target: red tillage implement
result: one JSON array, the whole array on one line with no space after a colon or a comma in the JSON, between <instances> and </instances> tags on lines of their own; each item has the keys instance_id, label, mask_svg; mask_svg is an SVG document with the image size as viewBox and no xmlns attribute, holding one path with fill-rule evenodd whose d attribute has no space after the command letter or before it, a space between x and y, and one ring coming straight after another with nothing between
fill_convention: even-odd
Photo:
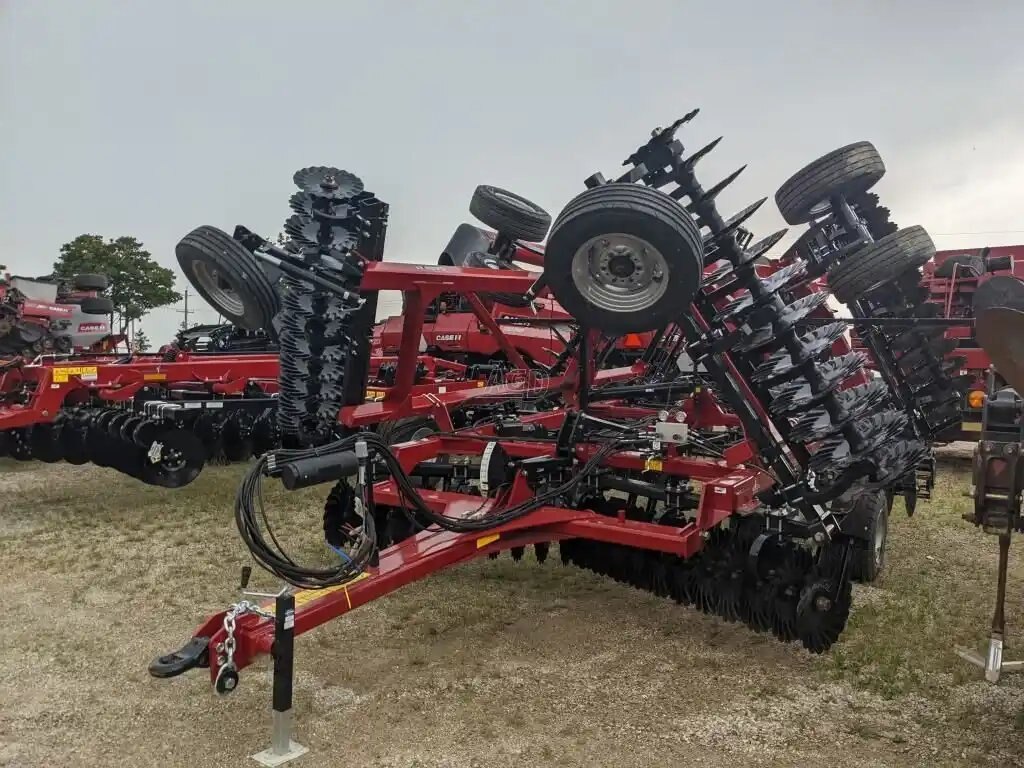
<instances>
[{"instance_id":1,"label":"red tillage implement","mask_svg":"<svg viewBox=\"0 0 1024 768\"><path fill-rule=\"evenodd\" d=\"M470 209L496 232L482 257L511 260L517 247L547 238L541 274L466 266L417 266L382 262L388 209L351 173L321 166L298 171L284 249L240 227L232 235L202 226L180 241L177 258L202 293L201 276L214 271L239 299L238 319L278 330L280 350L278 425L285 448L263 455L242 480L235 507L237 527L257 564L292 586L277 594L273 611L244 600L205 622L183 648L153 661L151 673L163 678L206 666L221 693L237 686L238 670L265 652L275 657L275 712L289 709L293 637L412 581L461 562L507 549L518 559L531 544L542 562L557 541L561 559L823 653L840 637L850 611L851 580L875 578L883 563L887 503L895 493L914 499L930 452L912 399L885 378L868 379L864 354L849 350L845 323L827 309L825 283L838 275L848 299L858 307L888 285L884 280L851 288L850 266L877 245L847 196L865 193L885 172L877 153L866 141L841 148L796 173L775 195L785 219L822 228L841 219L848 237L825 258L761 263L782 232L751 244L742 226L764 199L725 219L714 200L738 173L705 190L693 170L713 144L687 156L675 133L695 112L654 135L627 160L628 171L612 182L597 174L554 220L523 197L489 187L479 188ZM414 390L426 307L441 295L511 294L530 302L547 289L577 325L559 366L539 380L417 395ZM268 476L293 489L330 482L322 526L331 562L302 565L286 552L269 529L258 486ZM366 403L369 338L379 290L402 290L406 302L392 385L378 402ZM632 368L599 370L596 363L611 340L630 333L651 333L652 342ZM904 330L894 323L875 328L866 343L874 354ZM257 279L262 264L281 273L281 291Z\"/></svg>"}]
</instances>

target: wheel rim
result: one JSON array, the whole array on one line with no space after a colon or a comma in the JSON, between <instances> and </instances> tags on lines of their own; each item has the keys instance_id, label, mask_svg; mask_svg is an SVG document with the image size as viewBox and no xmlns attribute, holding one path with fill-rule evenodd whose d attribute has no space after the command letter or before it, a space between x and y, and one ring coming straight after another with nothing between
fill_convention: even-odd
<instances>
[{"instance_id":1,"label":"wheel rim","mask_svg":"<svg viewBox=\"0 0 1024 768\"><path fill-rule=\"evenodd\" d=\"M223 314L229 314L240 316L244 314L244 307L242 302L235 291L216 269L201 261L194 261L192 265L192 272L197 285L208 293L208 300L218 308L223 310Z\"/></svg>"},{"instance_id":2,"label":"wheel rim","mask_svg":"<svg viewBox=\"0 0 1024 768\"><path fill-rule=\"evenodd\" d=\"M648 309L660 300L667 290L668 265L664 256L647 241L629 234L616 233L602 235L589 240L575 252L571 265L572 278L576 288L594 307L606 311L626 313Z\"/></svg>"}]
</instances>

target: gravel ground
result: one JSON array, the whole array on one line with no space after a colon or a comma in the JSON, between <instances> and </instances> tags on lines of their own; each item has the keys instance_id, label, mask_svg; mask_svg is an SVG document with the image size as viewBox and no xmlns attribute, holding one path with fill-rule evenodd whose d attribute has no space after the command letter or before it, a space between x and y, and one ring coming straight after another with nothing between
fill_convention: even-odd
<instances>
[{"instance_id":1,"label":"gravel ground","mask_svg":"<svg viewBox=\"0 0 1024 768\"><path fill-rule=\"evenodd\" d=\"M991 687L951 652L955 643L983 644L993 593L995 542L958 519L968 503L963 468L945 467L937 496L912 519L893 515L889 570L878 586L856 588L854 615L841 641L823 658L573 568L507 559L474 563L410 586L298 639L296 694L297 739L312 749L296 766L769 766L1024 766L1024 676ZM239 468L212 468L192 486L177 492L146 488L107 469L0 464L0 567L4 623L0 684L0 766L245 766L249 755L268 745L270 684L266 663L243 671L240 689L228 698L217 698L202 672L163 682L149 678L145 667L153 656L180 645L204 616L231 602L245 556L232 525L231 503ZM315 494L270 495L283 536L312 539L318 523ZM1024 567L1014 561L1009 620L1024 631Z\"/></svg>"}]
</instances>

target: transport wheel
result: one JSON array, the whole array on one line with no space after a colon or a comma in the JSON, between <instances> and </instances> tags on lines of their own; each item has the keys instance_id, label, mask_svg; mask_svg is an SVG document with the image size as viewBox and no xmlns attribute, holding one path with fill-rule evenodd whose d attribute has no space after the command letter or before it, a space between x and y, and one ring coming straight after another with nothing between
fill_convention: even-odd
<instances>
[{"instance_id":1,"label":"transport wheel","mask_svg":"<svg viewBox=\"0 0 1024 768\"><path fill-rule=\"evenodd\" d=\"M831 197L841 195L847 198L862 195L881 179L885 172L885 166L878 152L870 142L861 141L836 149L802 168L781 185L775 196L776 205L786 222L792 225L807 223L826 212Z\"/></svg>"},{"instance_id":2,"label":"transport wheel","mask_svg":"<svg viewBox=\"0 0 1024 768\"><path fill-rule=\"evenodd\" d=\"M839 301L849 304L876 289L895 280L909 270L919 268L935 255L935 246L925 229L920 226L911 226L897 231L863 247L831 269L828 278L831 290Z\"/></svg>"},{"instance_id":3,"label":"transport wheel","mask_svg":"<svg viewBox=\"0 0 1024 768\"><path fill-rule=\"evenodd\" d=\"M696 223L678 202L654 188L629 184L607 184L583 191L561 211L550 233L545 256L545 277L556 299L584 326L617 335L655 330L681 317L700 286L704 246Z\"/></svg>"},{"instance_id":4,"label":"transport wheel","mask_svg":"<svg viewBox=\"0 0 1024 768\"><path fill-rule=\"evenodd\" d=\"M270 329L272 319L279 309L279 300L272 283L252 253L226 233L212 226L200 226L184 237L176 246L176 256L185 275L194 288L213 308L230 322L246 330Z\"/></svg>"},{"instance_id":5,"label":"transport wheel","mask_svg":"<svg viewBox=\"0 0 1024 768\"><path fill-rule=\"evenodd\" d=\"M81 300L80 306L83 313L94 315L108 315L114 312L114 306L112 300L105 297L86 297Z\"/></svg>"},{"instance_id":6,"label":"transport wheel","mask_svg":"<svg viewBox=\"0 0 1024 768\"><path fill-rule=\"evenodd\" d=\"M80 291L101 291L106 290L109 286L109 281L107 276L99 274L84 273L74 276L72 281L74 289Z\"/></svg>"},{"instance_id":7,"label":"transport wheel","mask_svg":"<svg viewBox=\"0 0 1024 768\"><path fill-rule=\"evenodd\" d=\"M428 417L414 416L391 421L382 422L377 429L378 435L390 445L422 439L438 432L439 428L434 420Z\"/></svg>"},{"instance_id":8,"label":"transport wheel","mask_svg":"<svg viewBox=\"0 0 1024 768\"><path fill-rule=\"evenodd\" d=\"M378 435L390 445L422 439L440 431L433 418L418 416L414 416L381 423L377 428ZM387 509L378 504L378 536L386 542L385 546L401 541L427 525L426 521L420 520L418 525L414 525L406 514L395 508ZM438 488L441 480L413 477L412 481L413 485L420 488ZM441 455L429 461L447 462L448 456Z\"/></svg>"},{"instance_id":9,"label":"transport wheel","mask_svg":"<svg viewBox=\"0 0 1024 768\"><path fill-rule=\"evenodd\" d=\"M857 502L857 506L862 506L867 526L866 540L858 541L852 553L851 567L853 579L862 583L872 583L877 579L884 569L886 561L886 551L888 527L888 505L885 493L876 492L861 496Z\"/></svg>"},{"instance_id":10,"label":"transport wheel","mask_svg":"<svg viewBox=\"0 0 1024 768\"><path fill-rule=\"evenodd\" d=\"M528 242L539 242L543 240L551 224L551 216L538 205L514 193L493 186L479 185L471 198L469 209L474 216L489 227L515 240L522 240Z\"/></svg>"}]
</instances>

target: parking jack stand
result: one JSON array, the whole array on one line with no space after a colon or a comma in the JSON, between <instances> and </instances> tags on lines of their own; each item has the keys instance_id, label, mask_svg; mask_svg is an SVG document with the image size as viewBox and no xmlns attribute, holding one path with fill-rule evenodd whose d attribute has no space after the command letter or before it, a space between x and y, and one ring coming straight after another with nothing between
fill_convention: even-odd
<instances>
[{"instance_id":1,"label":"parking jack stand","mask_svg":"<svg viewBox=\"0 0 1024 768\"><path fill-rule=\"evenodd\" d=\"M271 747L252 756L254 760L264 766L280 766L307 753L309 749L292 740L291 736L293 715L292 710L293 687L295 599L292 593L285 591L275 597L275 631L272 655L274 660L273 669L272 736Z\"/></svg>"},{"instance_id":2,"label":"parking jack stand","mask_svg":"<svg viewBox=\"0 0 1024 768\"><path fill-rule=\"evenodd\" d=\"M1004 607L1008 566L1008 555L1011 536L1008 532L999 535L999 565L997 587L997 596L995 610L987 655L983 658L973 650L958 648L957 653L961 658L984 670L986 680L992 683L997 683L1002 672L1017 672L1024 671L1024 661L1003 661L1003 644L1005 633Z\"/></svg>"}]
</instances>

